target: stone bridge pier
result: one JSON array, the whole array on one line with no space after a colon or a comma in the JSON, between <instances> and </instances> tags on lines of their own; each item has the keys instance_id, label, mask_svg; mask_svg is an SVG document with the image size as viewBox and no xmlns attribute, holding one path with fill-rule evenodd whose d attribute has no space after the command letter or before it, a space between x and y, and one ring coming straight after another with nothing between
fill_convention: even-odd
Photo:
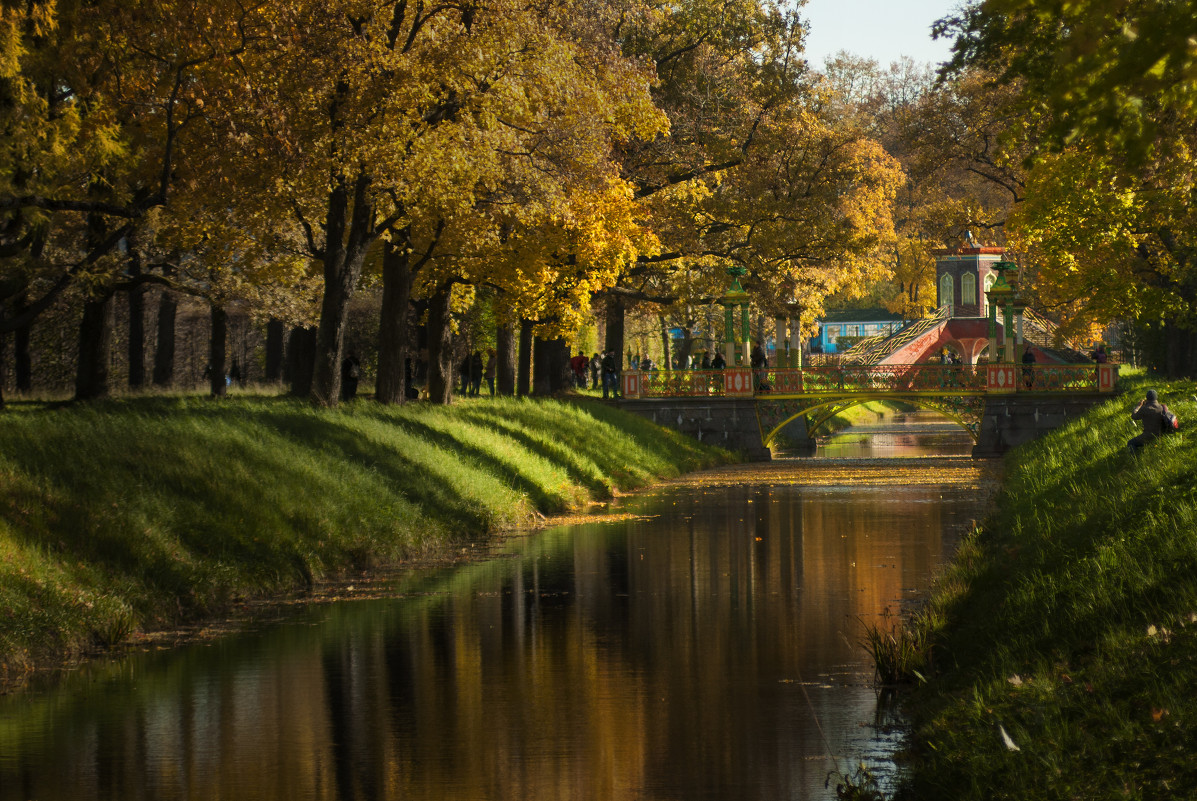
<instances>
[{"instance_id":1,"label":"stone bridge pier","mask_svg":"<svg viewBox=\"0 0 1197 801\"><path fill-rule=\"evenodd\" d=\"M1093 394L1053 395L1028 394L1023 395L991 396L987 398L978 429L972 455L977 458L998 457L1015 447L1037 438L1084 414L1093 406L1110 398L1109 394Z\"/></svg>"},{"instance_id":2,"label":"stone bridge pier","mask_svg":"<svg viewBox=\"0 0 1197 801\"><path fill-rule=\"evenodd\" d=\"M764 431L756 398L709 398L625 399L619 402L620 408L704 442L740 452L747 461L767 461L771 459L771 451L767 443L775 431ZM986 398L974 431L961 427L974 436L975 443L972 454L975 458L998 458L1013 448L1037 438L1082 415L1094 405L1110 398L1109 394L1088 393L1069 395L992 395ZM808 443L808 448L798 450L814 454L814 441L807 432L807 419L799 414L785 423L793 441Z\"/></svg>"},{"instance_id":3,"label":"stone bridge pier","mask_svg":"<svg viewBox=\"0 0 1197 801\"><path fill-rule=\"evenodd\" d=\"M702 442L740 452L748 461L770 461L771 450L764 444L756 412L754 398L708 398L626 399L619 401L619 408L650 420L659 425L675 429Z\"/></svg>"}]
</instances>

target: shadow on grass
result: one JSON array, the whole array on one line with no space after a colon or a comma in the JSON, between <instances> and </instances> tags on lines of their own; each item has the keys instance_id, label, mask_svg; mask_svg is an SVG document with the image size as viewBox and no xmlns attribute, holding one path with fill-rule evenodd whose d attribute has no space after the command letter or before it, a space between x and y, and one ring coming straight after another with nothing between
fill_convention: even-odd
<instances>
[{"instance_id":1,"label":"shadow on grass","mask_svg":"<svg viewBox=\"0 0 1197 801\"><path fill-rule=\"evenodd\" d=\"M525 449L564 469L575 484L583 487L595 498L611 497L611 489L601 475L596 472L600 469L586 454L580 453L560 440L565 440L558 429L555 435L559 441L555 441L547 435L539 437L531 434L526 426L496 411L487 409L468 409L461 414L462 418L492 428L508 438L518 443Z\"/></svg>"}]
</instances>

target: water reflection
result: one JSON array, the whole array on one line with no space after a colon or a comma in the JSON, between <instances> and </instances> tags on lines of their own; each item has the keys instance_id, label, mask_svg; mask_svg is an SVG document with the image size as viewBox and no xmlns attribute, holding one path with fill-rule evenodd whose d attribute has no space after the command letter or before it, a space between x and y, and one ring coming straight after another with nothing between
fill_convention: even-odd
<instances>
[{"instance_id":1,"label":"water reflection","mask_svg":"<svg viewBox=\"0 0 1197 801\"><path fill-rule=\"evenodd\" d=\"M912 411L879 413L872 421L852 426L829 436L820 437L816 455L831 458L888 458L919 457L929 454L940 456L970 456L974 444L972 438L960 425L930 410L910 410Z\"/></svg>"},{"instance_id":2,"label":"water reflection","mask_svg":"<svg viewBox=\"0 0 1197 801\"><path fill-rule=\"evenodd\" d=\"M72 799L724 799L833 798L823 784L828 770L863 758L883 767L893 735L874 726L876 704L867 657L857 644L861 623L916 596L979 508L990 484L984 466L958 459L857 462L820 459L710 472L619 504L632 521L585 523L512 540L498 558L451 572L407 577L394 587L399 596L308 608L270 629L179 650L142 654L49 689L0 700L0 801Z\"/></svg>"}]
</instances>

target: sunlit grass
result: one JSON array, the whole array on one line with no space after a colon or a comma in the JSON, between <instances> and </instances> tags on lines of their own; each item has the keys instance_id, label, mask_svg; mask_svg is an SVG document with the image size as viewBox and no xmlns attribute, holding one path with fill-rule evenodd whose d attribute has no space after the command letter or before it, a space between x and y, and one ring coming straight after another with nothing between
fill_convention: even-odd
<instances>
[{"instance_id":1,"label":"sunlit grass","mask_svg":"<svg viewBox=\"0 0 1197 801\"><path fill-rule=\"evenodd\" d=\"M130 632L212 615L241 600L292 591L326 578L415 558L439 555L486 536L638 485L729 459L728 455L606 405L579 401L480 400L444 407L416 404L396 409L361 400L337 410L320 410L300 401L243 394L221 400L176 396L126 398L73 407L16 402L0 420L0 673L119 640Z\"/></svg>"},{"instance_id":2,"label":"sunlit grass","mask_svg":"<svg viewBox=\"0 0 1197 801\"><path fill-rule=\"evenodd\" d=\"M1139 431L1128 415L1150 387L1189 424L1197 423L1197 386L1192 382L1161 382L1140 375L1124 382L1125 392L1050 436L1016 450L1007 459L1005 484L994 515L964 544L922 615L922 634L934 649L935 678L907 704L918 720L907 797L923 799L1184 798L1197 786L1197 763L1191 758L1197 739L1197 615L1197 447L1191 427L1150 444L1137 459L1126 450L1126 441Z\"/></svg>"}]
</instances>

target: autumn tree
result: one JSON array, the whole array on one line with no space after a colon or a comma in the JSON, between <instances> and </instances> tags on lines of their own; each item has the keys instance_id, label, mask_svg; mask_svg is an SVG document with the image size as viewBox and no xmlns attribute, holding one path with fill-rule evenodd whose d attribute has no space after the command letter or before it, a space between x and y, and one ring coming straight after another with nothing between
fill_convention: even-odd
<instances>
[{"instance_id":1,"label":"autumn tree","mask_svg":"<svg viewBox=\"0 0 1197 801\"><path fill-rule=\"evenodd\" d=\"M582 185L608 187L602 152L589 145L630 125L629 115L653 119L646 74L637 65L596 57L591 41L579 36L594 4L562 2L534 8L516 3L423 5L342 1L272 4L257 15L270 37L238 58L225 107L226 149L254 190L237 199L244 220L264 238L278 235L280 223L290 222L308 256L321 266L323 288L312 396L322 404L336 403L345 314L369 254L380 250L384 280L384 358L381 381L387 401L400 397L395 374L402 369L402 316L413 293L432 300L437 319L445 319L447 298L455 282L521 283L498 274L508 260L487 258L510 233L556 215L566 190ZM563 181L553 176L565 166L584 176Z\"/></svg>"},{"instance_id":2,"label":"autumn tree","mask_svg":"<svg viewBox=\"0 0 1197 801\"><path fill-rule=\"evenodd\" d=\"M1072 313L1074 327L1107 322L1115 315L1135 319L1157 334L1158 349L1150 356L1153 365L1172 375L1197 374L1197 228L1192 215L1193 157L1197 127L1197 59L1191 43L1197 34L1197 19L1187 4L1156 1L1113 5L1085 1L1063 5L1032 0L988 0L943 21L941 29L956 36L954 69L981 66L1006 84L1019 86L1022 117L1037 136L1027 205L1017 213L1017 239L1026 252L1034 287Z\"/></svg>"},{"instance_id":3,"label":"autumn tree","mask_svg":"<svg viewBox=\"0 0 1197 801\"><path fill-rule=\"evenodd\" d=\"M2 261L6 318L0 325L5 331L29 323L70 285L81 285L87 295L80 338L80 364L76 393L82 399L108 392L104 368L108 300L117 289L153 278L140 270L134 250L145 237L147 216L169 202L190 132L201 115L205 71L245 46L247 30L235 26L211 28L211 16L243 17L247 7L239 2L132 2L4 4L3 13L4 74L0 76L5 98L0 113L6 116L4 185L0 186L0 212L4 213Z\"/></svg>"},{"instance_id":4,"label":"autumn tree","mask_svg":"<svg viewBox=\"0 0 1197 801\"><path fill-rule=\"evenodd\" d=\"M895 186L895 164L859 127L835 118L824 92L802 58L802 22L795 12L766 3L744 2L717 5L697 2L672 5L659 22L627 38L628 44L653 59L661 80L653 95L670 120L670 136L631 144L623 154L624 171L636 186L636 196L647 211L659 248L643 253L608 292L607 346L621 351L622 313L629 303L650 302L680 317L684 328L696 320L695 310L709 304L727 289L726 268L735 264L750 270L746 281L764 308L774 310L796 302L813 308L829 293L872 269L873 262L861 257L893 229L888 210Z\"/></svg>"}]
</instances>

